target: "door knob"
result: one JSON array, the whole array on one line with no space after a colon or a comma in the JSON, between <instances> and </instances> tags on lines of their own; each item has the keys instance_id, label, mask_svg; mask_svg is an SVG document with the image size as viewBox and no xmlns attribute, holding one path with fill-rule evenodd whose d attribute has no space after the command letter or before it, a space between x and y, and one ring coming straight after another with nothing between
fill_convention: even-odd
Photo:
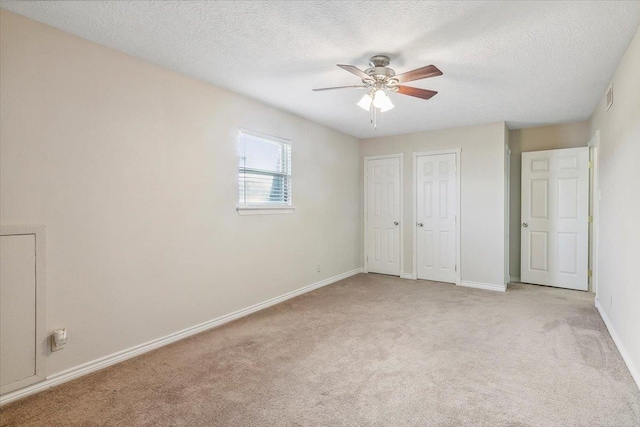
<instances>
[{"instance_id":1,"label":"door knob","mask_svg":"<svg viewBox=\"0 0 640 427\"><path fill-rule=\"evenodd\" d=\"M527 226L528 228L528 223L523 223L522 226L526 228Z\"/></svg>"},{"instance_id":2,"label":"door knob","mask_svg":"<svg viewBox=\"0 0 640 427\"><path fill-rule=\"evenodd\" d=\"M399 222L398 221L394 221L394 225L397 226L399 225Z\"/></svg>"},{"instance_id":3,"label":"door knob","mask_svg":"<svg viewBox=\"0 0 640 427\"><path fill-rule=\"evenodd\" d=\"M418 228L419 227L423 227L424 224L422 223L417 223Z\"/></svg>"}]
</instances>

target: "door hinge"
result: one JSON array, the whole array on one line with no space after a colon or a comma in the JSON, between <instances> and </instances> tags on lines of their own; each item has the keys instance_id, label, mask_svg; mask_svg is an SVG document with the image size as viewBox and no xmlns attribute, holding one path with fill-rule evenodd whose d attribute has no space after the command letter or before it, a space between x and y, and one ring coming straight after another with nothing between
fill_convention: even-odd
<instances>
[{"instance_id":1,"label":"door hinge","mask_svg":"<svg viewBox=\"0 0 640 427\"><path fill-rule=\"evenodd\" d=\"M589 215L591 216L588 216L588 221L589 223L593 223L593 216Z\"/></svg>"},{"instance_id":2,"label":"door hinge","mask_svg":"<svg viewBox=\"0 0 640 427\"><path fill-rule=\"evenodd\" d=\"M589 169L593 169L594 167L594 163L593 161L589 161L588 165L589 167Z\"/></svg>"},{"instance_id":3,"label":"door hinge","mask_svg":"<svg viewBox=\"0 0 640 427\"><path fill-rule=\"evenodd\" d=\"M593 275L593 272L590 268L588 271L588 276L590 279Z\"/></svg>"},{"instance_id":4,"label":"door hinge","mask_svg":"<svg viewBox=\"0 0 640 427\"><path fill-rule=\"evenodd\" d=\"M454 266L454 271L457 272L457 265Z\"/></svg>"}]
</instances>

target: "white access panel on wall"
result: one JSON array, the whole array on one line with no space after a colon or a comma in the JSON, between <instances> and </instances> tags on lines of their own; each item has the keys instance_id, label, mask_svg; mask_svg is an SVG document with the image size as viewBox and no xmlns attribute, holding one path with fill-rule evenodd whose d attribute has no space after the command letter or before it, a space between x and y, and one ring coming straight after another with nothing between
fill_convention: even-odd
<instances>
[{"instance_id":1,"label":"white access panel on wall","mask_svg":"<svg viewBox=\"0 0 640 427\"><path fill-rule=\"evenodd\" d=\"M425 155L417 156L415 161L416 211L416 277L420 279L456 283L457 254L456 222L458 197L457 192L456 154L452 153L445 154Z\"/></svg>"},{"instance_id":2,"label":"white access panel on wall","mask_svg":"<svg viewBox=\"0 0 640 427\"><path fill-rule=\"evenodd\" d=\"M395 156L383 158L365 158L365 181L366 185L365 204L365 239L366 257L365 262L368 272L379 273L400 276L401 256L401 237L400 233L401 207L401 157Z\"/></svg>"},{"instance_id":3,"label":"white access panel on wall","mask_svg":"<svg viewBox=\"0 0 640 427\"><path fill-rule=\"evenodd\" d=\"M521 230L521 282L581 290L588 290L588 226L589 204L589 147L576 148L522 153Z\"/></svg>"},{"instance_id":4,"label":"white access panel on wall","mask_svg":"<svg viewBox=\"0 0 640 427\"><path fill-rule=\"evenodd\" d=\"M4 394L45 379L45 358L46 351L44 269L44 227L21 226L19 227L2 227L0 234L0 394Z\"/></svg>"}]
</instances>

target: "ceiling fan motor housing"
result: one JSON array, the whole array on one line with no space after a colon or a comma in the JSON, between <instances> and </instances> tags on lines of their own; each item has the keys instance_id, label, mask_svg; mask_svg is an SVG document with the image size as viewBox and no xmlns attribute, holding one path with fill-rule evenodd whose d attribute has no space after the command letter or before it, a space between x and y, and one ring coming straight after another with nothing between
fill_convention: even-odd
<instances>
[{"instance_id":1,"label":"ceiling fan motor housing","mask_svg":"<svg viewBox=\"0 0 640 427\"><path fill-rule=\"evenodd\" d=\"M372 67L374 68L369 68L365 70L365 72L374 78L378 77L383 78L389 78L395 76L395 72L391 69L386 67Z\"/></svg>"},{"instance_id":2,"label":"ceiling fan motor housing","mask_svg":"<svg viewBox=\"0 0 640 427\"><path fill-rule=\"evenodd\" d=\"M390 62L390 57L383 55L375 55L370 58L369 62L370 68L363 71L373 78L374 83L382 83L387 84L392 77L394 77L396 73L393 69L387 67ZM364 83L367 83L366 80L363 80Z\"/></svg>"},{"instance_id":3,"label":"ceiling fan motor housing","mask_svg":"<svg viewBox=\"0 0 640 427\"><path fill-rule=\"evenodd\" d=\"M390 63L390 59L388 56L384 55L375 55L370 58L369 63L370 67L387 67Z\"/></svg>"}]
</instances>

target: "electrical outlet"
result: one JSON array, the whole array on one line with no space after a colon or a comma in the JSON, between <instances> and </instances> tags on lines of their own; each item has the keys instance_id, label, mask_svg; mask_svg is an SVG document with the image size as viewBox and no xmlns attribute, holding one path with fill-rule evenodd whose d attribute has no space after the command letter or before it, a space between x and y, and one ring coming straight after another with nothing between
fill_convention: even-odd
<instances>
[{"instance_id":1,"label":"electrical outlet","mask_svg":"<svg viewBox=\"0 0 640 427\"><path fill-rule=\"evenodd\" d=\"M51 342L51 351L53 352L58 351L63 349L67 342L67 328L63 329L54 330L50 338Z\"/></svg>"},{"instance_id":2,"label":"electrical outlet","mask_svg":"<svg viewBox=\"0 0 640 427\"><path fill-rule=\"evenodd\" d=\"M321 264L317 264L317 272L321 272Z\"/></svg>"}]
</instances>

